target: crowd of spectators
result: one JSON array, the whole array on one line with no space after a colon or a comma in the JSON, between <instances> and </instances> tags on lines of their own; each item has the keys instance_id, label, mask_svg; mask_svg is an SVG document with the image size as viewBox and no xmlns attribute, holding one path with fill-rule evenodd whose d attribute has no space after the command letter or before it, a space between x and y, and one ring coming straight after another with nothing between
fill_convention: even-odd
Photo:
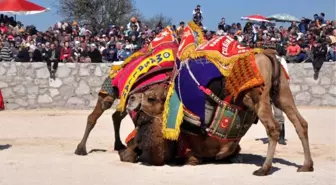
<instances>
[{"instance_id":1,"label":"crowd of spectators","mask_svg":"<svg viewBox=\"0 0 336 185\"><path fill-rule=\"evenodd\" d=\"M86 25L80 25L76 22L59 22L44 32L38 32L34 26L24 27L20 22L16 22L13 18L5 15L0 15L0 61L7 61L32 62L43 61L47 61L49 69L52 62L56 63L61 62L107 62L120 61L124 59L135 51L146 45L164 28L160 21L155 28L150 28L146 25L143 25L136 17L132 17L127 25L111 25L97 33L94 33L88 29ZM243 26L239 23L227 24L224 17L219 23L217 31L211 31L202 26L203 13L199 4L193 11L193 20L201 26L207 38L210 39L217 35L231 35L241 43L250 47L275 47L280 54L287 56L288 61L293 62L300 62L309 60L311 55L315 53L314 49L321 45L326 48L326 52L324 56L324 60L336 61L335 51L336 51L336 21L328 21L324 19L324 13L314 15L313 21L303 17L300 23L293 22L289 28L269 26L265 23L255 24L248 22ZM181 21L178 27L173 26L178 36L181 37L185 23Z\"/></svg>"}]
</instances>

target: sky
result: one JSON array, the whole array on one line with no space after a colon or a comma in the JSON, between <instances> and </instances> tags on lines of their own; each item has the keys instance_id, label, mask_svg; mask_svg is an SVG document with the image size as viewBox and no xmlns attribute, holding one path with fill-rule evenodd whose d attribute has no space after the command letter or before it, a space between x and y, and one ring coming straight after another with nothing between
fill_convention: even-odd
<instances>
[{"instance_id":1,"label":"sky","mask_svg":"<svg viewBox=\"0 0 336 185\"><path fill-rule=\"evenodd\" d=\"M178 25L180 21L189 22L192 18L192 10L199 4L203 13L203 25L212 30L216 29L218 23L222 17L225 17L227 23L239 22L243 23L239 17L257 14L268 16L279 13L287 13L299 18L303 17L312 18L315 13L319 14L323 11L326 15L326 19L331 20L336 20L336 14L335 12L336 6L335 0L256 0L177 0L171 0L167 1L163 0L135 0L136 6L146 17L149 17L161 13L172 18L174 24ZM23 24L28 25L34 24L39 30L45 30L50 26L54 25L58 21L63 19L57 14L57 10L55 6L55 0L29 0L40 5L51 9L51 11L35 15L17 16L17 20L22 22Z\"/></svg>"}]
</instances>

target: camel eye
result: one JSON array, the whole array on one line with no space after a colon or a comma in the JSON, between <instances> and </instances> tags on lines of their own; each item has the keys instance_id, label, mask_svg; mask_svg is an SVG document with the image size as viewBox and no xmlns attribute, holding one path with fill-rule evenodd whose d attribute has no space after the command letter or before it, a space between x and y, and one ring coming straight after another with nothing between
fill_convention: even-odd
<instances>
[{"instance_id":1,"label":"camel eye","mask_svg":"<svg viewBox=\"0 0 336 185\"><path fill-rule=\"evenodd\" d=\"M151 102L155 102L156 100L156 98L150 97L146 99L148 100L146 101Z\"/></svg>"}]
</instances>

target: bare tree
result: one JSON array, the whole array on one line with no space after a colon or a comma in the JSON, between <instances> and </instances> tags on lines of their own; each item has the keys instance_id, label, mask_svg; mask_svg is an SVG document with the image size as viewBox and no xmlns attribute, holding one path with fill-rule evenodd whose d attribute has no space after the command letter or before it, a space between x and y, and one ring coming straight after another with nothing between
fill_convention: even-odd
<instances>
[{"instance_id":1,"label":"bare tree","mask_svg":"<svg viewBox=\"0 0 336 185\"><path fill-rule=\"evenodd\" d=\"M132 0L58 0L58 13L66 19L69 20L76 20L80 22L84 22L88 24L92 30L97 31L111 24L123 25L127 23L132 15L136 14L137 12L134 1Z\"/></svg>"},{"instance_id":2,"label":"bare tree","mask_svg":"<svg viewBox=\"0 0 336 185\"><path fill-rule=\"evenodd\" d=\"M164 27L170 25L172 25L172 18L166 16L161 13L162 14L158 14L144 20L143 23L144 24L148 26L149 28L153 28L154 30L161 22L161 26Z\"/></svg>"}]
</instances>

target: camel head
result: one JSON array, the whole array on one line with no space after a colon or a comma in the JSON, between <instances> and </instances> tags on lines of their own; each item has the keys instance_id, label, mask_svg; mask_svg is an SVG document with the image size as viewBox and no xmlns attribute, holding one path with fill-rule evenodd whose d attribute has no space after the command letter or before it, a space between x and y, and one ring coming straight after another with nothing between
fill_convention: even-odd
<instances>
[{"instance_id":1,"label":"camel head","mask_svg":"<svg viewBox=\"0 0 336 185\"><path fill-rule=\"evenodd\" d=\"M171 161L174 157L174 151L173 153L175 147L174 143L164 139L162 133L162 115L167 94L167 84L156 84L151 86L146 90L142 92L135 93L130 96L127 103L127 111L134 111L138 112L138 116L135 122L137 126L136 143L137 147L143 152L139 158L142 162L152 165L162 165L166 162Z\"/></svg>"},{"instance_id":2,"label":"camel head","mask_svg":"<svg viewBox=\"0 0 336 185\"><path fill-rule=\"evenodd\" d=\"M166 99L167 93L167 86L164 82L160 84L156 84L149 87L146 91L132 94L129 98L127 104L127 109L130 111L138 110L142 111L151 117L157 117L161 115L164 109L164 104Z\"/></svg>"}]
</instances>

